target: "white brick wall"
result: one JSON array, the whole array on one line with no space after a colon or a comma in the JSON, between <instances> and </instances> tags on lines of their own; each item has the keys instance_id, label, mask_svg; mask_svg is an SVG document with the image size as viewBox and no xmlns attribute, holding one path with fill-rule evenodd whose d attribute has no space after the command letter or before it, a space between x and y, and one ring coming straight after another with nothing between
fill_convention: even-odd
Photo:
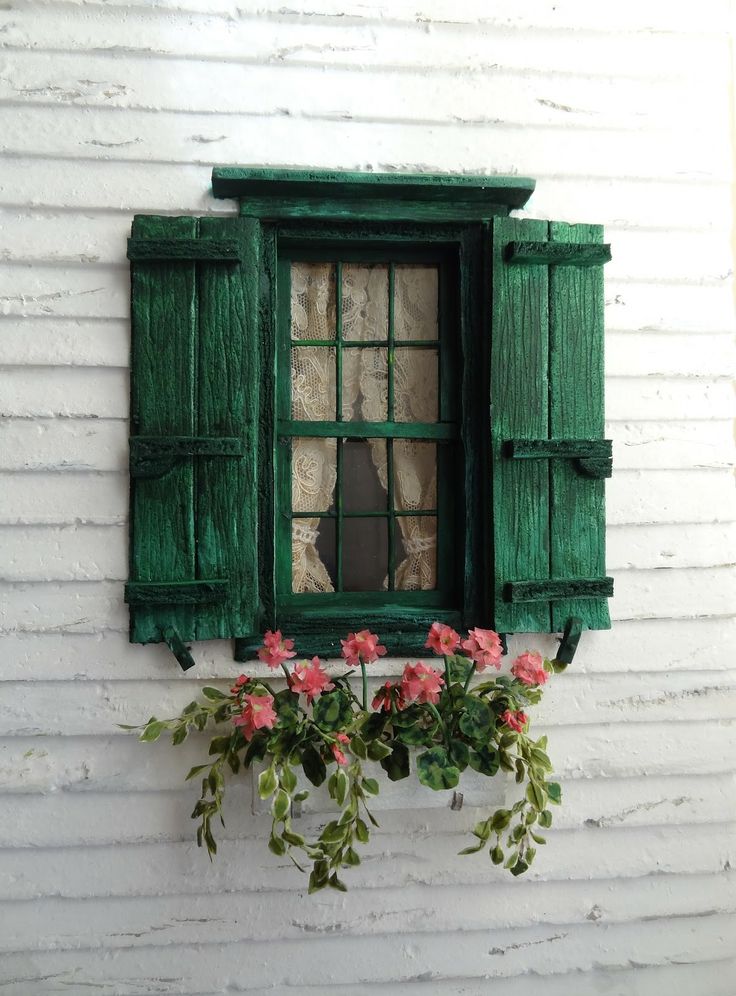
<instances>
[{"instance_id":1,"label":"white brick wall","mask_svg":"<svg viewBox=\"0 0 736 996\"><path fill-rule=\"evenodd\" d=\"M733 280L734 83L728 37L736 15L733 0L702 0L698 5L641 0L604 4L581 0L290 0L78 0L11 0L0 9L0 229L0 627L0 988L8 995L287 992L299 996L381 996L410 981L414 996L591 996L735 996L736 904L734 770L736 751L736 508L733 473ZM380 803L382 826L348 893L307 898L296 873L264 850L264 816L252 814L249 786L234 790L220 856L212 867L192 843L191 794L180 778L197 756L196 745L142 747L115 726L174 710L191 698L202 678L237 674L225 644L198 645L196 674L184 678L167 651L128 646L121 583L126 574L128 293L125 241L133 212L228 213L234 206L208 196L213 163L514 173L538 178L529 216L606 223L615 258L607 268L608 414L617 470L609 486L609 564L617 582L612 633L586 634L572 670L552 685L540 714L567 797L557 825L527 880L510 881L485 861L454 856L488 789L470 780L462 813L404 783L385 790Z\"/></svg>"}]
</instances>

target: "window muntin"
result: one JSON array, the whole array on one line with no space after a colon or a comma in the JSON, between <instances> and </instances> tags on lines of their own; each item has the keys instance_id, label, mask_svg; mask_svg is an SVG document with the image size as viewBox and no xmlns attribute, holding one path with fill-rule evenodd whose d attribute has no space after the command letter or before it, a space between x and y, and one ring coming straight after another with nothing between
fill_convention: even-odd
<instances>
[{"instance_id":1,"label":"window muntin","mask_svg":"<svg viewBox=\"0 0 736 996\"><path fill-rule=\"evenodd\" d=\"M276 587L279 608L290 612L313 606L454 605L456 551L464 546L455 518L457 504L451 479L458 451L459 429L456 374L457 324L454 320L455 272L446 254L386 246L365 251L341 245L329 252L291 245L278 258L278 299L276 501Z\"/></svg>"}]
</instances>

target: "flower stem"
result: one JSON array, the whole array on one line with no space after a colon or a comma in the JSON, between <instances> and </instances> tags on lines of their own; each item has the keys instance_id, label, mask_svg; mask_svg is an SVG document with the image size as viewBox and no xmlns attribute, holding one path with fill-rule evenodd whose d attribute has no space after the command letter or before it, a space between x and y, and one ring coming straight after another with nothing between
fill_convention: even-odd
<instances>
[{"instance_id":1,"label":"flower stem","mask_svg":"<svg viewBox=\"0 0 736 996\"><path fill-rule=\"evenodd\" d=\"M287 683L287 687L291 689L291 675L285 663L281 661L281 667L285 675Z\"/></svg>"},{"instance_id":2,"label":"flower stem","mask_svg":"<svg viewBox=\"0 0 736 996\"><path fill-rule=\"evenodd\" d=\"M361 659L360 666L362 678L362 707L363 711L367 711L367 677L366 668L364 663Z\"/></svg>"},{"instance_id":3,"label":"flower stem","mask_svg":"<svg viewBox=\"0 0 736 996\"><path fill-rule=\"evenodd\" d=\"M449 691L450 685L452 680L452 676L449 658L447 655L443 655L444 662L445 666L445 685L447 690Z\"/></svg>"},{"instance_id":4,"label":"flower stem","mask_svg":"<svg viewBox=\"0 0 736 996\"><path fill-rule=\"evenodd\" d=\"M472 661L471 660L467 677L465 681L463 690L465 694L467 694L471 680L475 671Z\"/></svg>"}]
</instances>

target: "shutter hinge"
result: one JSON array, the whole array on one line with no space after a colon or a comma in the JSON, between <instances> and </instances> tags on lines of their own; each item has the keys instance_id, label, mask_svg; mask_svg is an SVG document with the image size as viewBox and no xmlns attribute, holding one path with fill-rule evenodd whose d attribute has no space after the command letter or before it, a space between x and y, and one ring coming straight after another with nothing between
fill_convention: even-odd
<instances>
[{"instance_id":1,"label":"shutter hinge","mask_svg":"<svg viewBox=\"0 0 736 996\"><path fill-rule=\"evenodd\" d=\"M182 670L186 671L195 665L195 661L190 652L191 648L186 645L179 635L176 629L172 627L168 627L162 630L162 635L165 642L181 666Z\"/></svg>"},{"instance_id":2,"label":"shutter hinge","mask_svg":"<svg viewBox=\"0 0 736 996\"><path fill-rule=\"evenodd\" d=\"M609 598L613 596L613 579L610 577L595 578L545 579L504 582L503 590L504 601L512 603L520 603L544 601L556 601L570 599Z\"/></svg>"},{"instance_id":3,"label":"shutter hinge","mask_svg":"<svg viewBox=\"0 0 736 996\"><path fill-rule=\"evenodd\" d=\"M141 436L131 436L129 440L130 446L130 476L134 478L159 478L170 472L179 461L189 457L243 457L245 450L243 440L237 437Z\"/></svg>"},{"instance_id":4,"label":"shutter hinge","mask_svg":"<svg viewBox=\"0 0 736 996\"><path fill-rule=\"evenodd\" d=\"M502 453L507 457L513 459L573 459L576 471L583 476L600 479L612 476L612 440L590 440L578 439L556 440L525 440L513 439L503 442Z\"/></svg>"},{"instance_id":5,"label":"shutter hinge","mask_svg":"<svg viewBox=\"0 0 736 996\"><path fill-rule=\"evenodd\" d=\"M195 261L215 263L240 263L240 251L238 242L234 239L176 238L168 239L132 238L128 239L127 256L129 260L139 262L174 262L179 261L190 262Z\"/></svg>"},{"instance_id":6,"label":"shutter hinge","mask_svg":"<svg viewBox=\"0 0 736 996\"><path fill-rule=\"evenodd\" d=\"M573 661L584 626L583 622L580 617L575 616L568 618L560 641L560 645L555 656L555 665L563 665L555 670L562 670Z\"/></svg>"},{"instance_id":7,"label":"shutter hinge","mask_svg":"<svg viewBox=\"0 0 736 996\"><path fill-rule=\"evenodd\" d=\"M612 259L610 244L519 241L512 241L506 244L504 251L504 259L507 264L528 265L559 265L591 266L605 264Z\"/></svg>"}]
</instances>

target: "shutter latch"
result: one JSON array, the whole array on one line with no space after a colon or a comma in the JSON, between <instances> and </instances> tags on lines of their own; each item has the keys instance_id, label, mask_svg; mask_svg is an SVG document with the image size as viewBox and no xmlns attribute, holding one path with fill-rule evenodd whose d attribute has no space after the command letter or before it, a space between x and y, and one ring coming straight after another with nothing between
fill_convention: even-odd
<instances>
[{"instance_id":1,"label":"shutter latch","mask_svg":"<svg viewBox=\"0 0 736 996\"><path fill-rule=\"evenodd\" d=\"M593 478L604 478L612 476L612 440L558 439L534 439L530 440L512 439L504 442L502 452L510 459L572 459L577 472L582 476Z\"/></svg>"},{"instance_id":2,"label":"shutter latch","mask_svg":"<svg viewBox=\"0 0 736 996\"><path fill-rule=\"evenodd\" d=\"M242 439L236 437L142 436L132 436L129 441L130 445L130 475L134 478L159 478L171 471L179 461L189 457L242 457L245 451Z\"/></svg>"}]
</instances>

